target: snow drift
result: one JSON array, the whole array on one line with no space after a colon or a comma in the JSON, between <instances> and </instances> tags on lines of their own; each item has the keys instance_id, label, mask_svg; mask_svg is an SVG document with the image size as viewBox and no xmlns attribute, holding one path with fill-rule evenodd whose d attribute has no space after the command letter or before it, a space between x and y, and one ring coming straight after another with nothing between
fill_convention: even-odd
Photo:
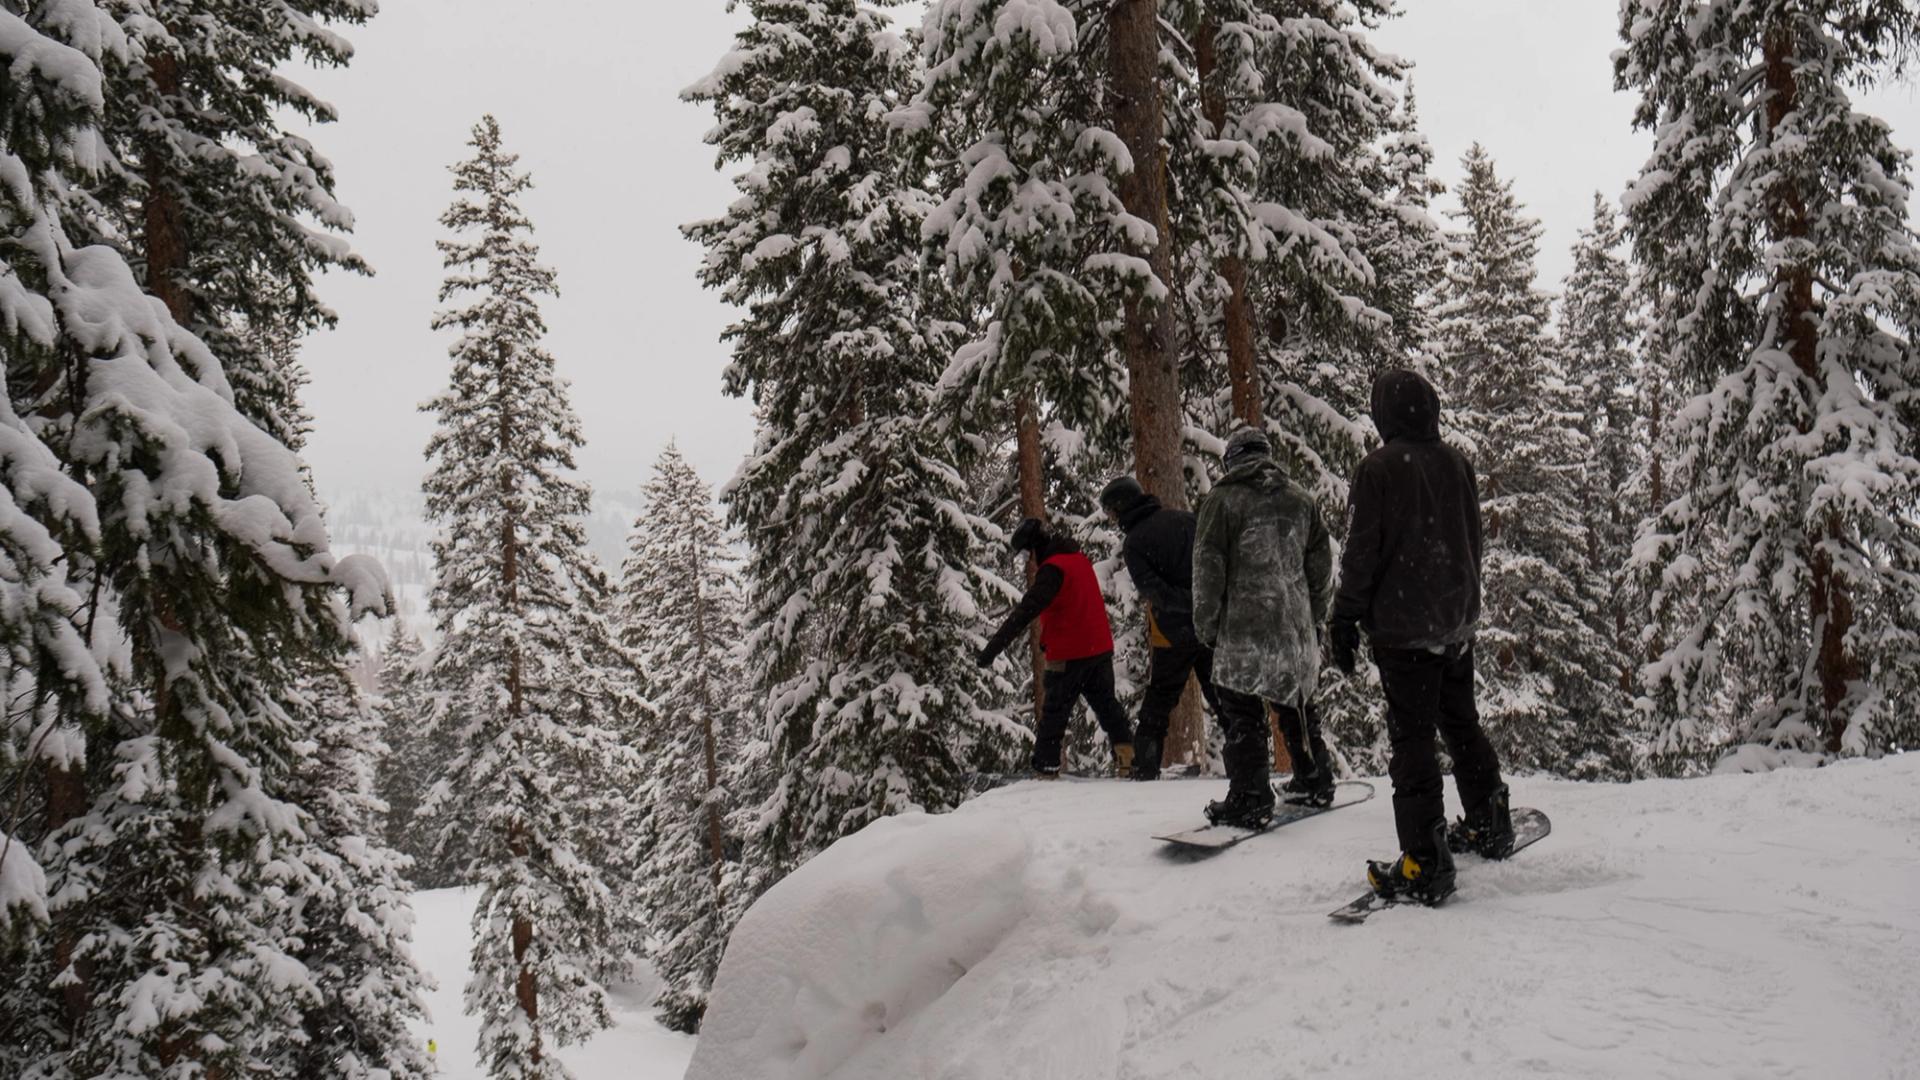
<instances>
[{"instance_id":1,"label":"snow drift","mask_svg":"<svg viewBox=\"0 0 1920 1080\"><path fill-rule=\"evenodd\" d=\"M773 889L747 916L729 946L687 1080L954 1080L1373 1076L1413 1071L1426 1076L1920 1076L1920 755L1811 770L1611 786L1520 778L1515 803L1542 807L1556 822L1553 836L1505 865L1462 858L1459 895L1443 910L1394 909L1357 928L1332 924L1324 914L1360 891L1362 859L1388 855L1393 836L1386 788L1375 801L1283 829L1204 862L1176 862L1149 834L1191 820L1224 783L1023 784L984 796L949 815L886 819L841 842Z\"/></svg>"}]
</instances>

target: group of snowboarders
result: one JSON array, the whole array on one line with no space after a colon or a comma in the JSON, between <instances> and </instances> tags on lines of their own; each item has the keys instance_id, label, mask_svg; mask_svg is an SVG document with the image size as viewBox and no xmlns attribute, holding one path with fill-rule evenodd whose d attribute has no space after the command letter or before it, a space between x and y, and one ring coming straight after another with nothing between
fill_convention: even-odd
<instances>
[{"instance_id":1,"label":"group of snowboarders","mask_svg":"<svg viewBox=\"0 0 1920 1080\"><path fill-rule=\"evenodd\" d=\"M1381 898L1438 904L1455 890L1454 853L1504 858L1515 844L1509 795L1475 705L1473 645L1480 612L1483 540L1476 475L1467 457L1441 440L1439 396L1419 373L1394 369L1375 379L1370 411L1382 444L1362 461L1353 477L1337 588L1329 535L1313 498L1287 476L1266 433L1248 426L1233 432L1226 443L1222 473L1196 514L1166 508L1129 475L1113 479L1100 494L1101 508L1123 533L1122 558L1147 610L1151 661L1136 726L1116 697L1113 635L1093 563L1070 536L1029 517L1013 532L1011 547L1037 564L1031 585L976 658L986 667L1036 620L1044 659L1043 700L1031 765L1041 779L1059 776L1064 736L1079 699L1085 698L1111 744L1116 771L1139 781L1159 779L1169 720L1191 676L1222 730L1228 793L1205 808L1213 825L1260 831L1272 823L1278 798L1270 781L1269 708L1294 765L1281 794L1290 803L1325 809L1335 799L1334 767L1314 703L1324 649L1342 674L1355 675L1364 634L1385 695L1395 822L1401 854L1390 862L1368 861L1368 884ZM1446 743L1465 816L1448 826L1435 735Z\"/></svg>"}]
</instances>

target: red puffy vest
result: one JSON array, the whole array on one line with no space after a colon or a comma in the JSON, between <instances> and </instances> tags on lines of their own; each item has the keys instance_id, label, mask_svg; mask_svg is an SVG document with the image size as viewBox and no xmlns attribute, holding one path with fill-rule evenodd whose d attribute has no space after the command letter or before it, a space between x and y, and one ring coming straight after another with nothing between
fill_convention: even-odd
<instances>
[{"instance_id":1,"label":"red puffy vest","mask_svg":"<svg viewBox=\"0 0 1920 1080\"><path fill-rule=\"evenodd\" d=\"M1063 662L1102 655L1114 651L1114 643L1101 590L1090 560L1083 553L1071 552L1049 557L1042 565L1056 567L1063 575L1062 588L1039 618L1043 651L1048 662Z\"/></svg>"}]
</instances>

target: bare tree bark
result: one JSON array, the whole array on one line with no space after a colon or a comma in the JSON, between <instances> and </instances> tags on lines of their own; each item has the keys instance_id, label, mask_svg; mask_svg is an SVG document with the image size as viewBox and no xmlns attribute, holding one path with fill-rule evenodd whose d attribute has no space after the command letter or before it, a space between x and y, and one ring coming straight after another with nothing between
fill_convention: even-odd
<instances>
[{"instance_id":1,"label":"bare tree bark","mask_svg":"<svg viewBox=\"0 0 1920 1080\"><path fill-rule=\"evenodd\" d=\"M707 626L707 609L709 600L704 591L704 560L696 545L689 542L689 559L695 589L694 620L695 647L699 662L696 678L696 689L701 715L706 790L705 805L711 881L717 904L720 896L725 851L723 822L712 795L719 786L716 739L712 712L709 664L710 648Z\"/></svg>"},{"instance_id":2,"label":"bare tree bark","mask_svg":"<svg viewBox=\"0 0 1920 1080\"><path fill-rule=\"evenodd\" d=\"M1257 369L1254 333L1245 262L1237 250L1222 254L1219 270L1230 288L1223 312L1233 416L1238 422L1254 427L1263 426L1263 401ZM1217 40L1219 29L1217 20L1210 15L1204 17L1195 44L1197 71L1202 89L1202 112L1217 139L1226 128L1227 102L1222 73L1218 69Z\"/></svg>"},{"instance_id":3,"label":"bare tree bark","mask_svg":"<svg viewBox=\"0 0 1920 1080\"><path fill-rule=\"evenodd\" d=\"M148 291L163 301L176 323L189 327L192 314L191 294L185 282L190 239L181 220L181 208L163 152L150 146L144 161L145 201L145 250ZM155 94L162 99L177 96L182 88L178 60L169 52L149 53L147 61Z\"/></svg>"},{"instance_id":4,"label":"bare tree bark","mask_svg":"<svg viewBox=\"0 0 1920 1080\"><path fill-rule=\"evenodd\" d=\"M1025 393L1016 402L1016 452L1018 468L1020 503L1023 517L1047 520L1042 450L1040 442L1037 406L1031 393ZM1032 719L1037 732L1045 700L1044 679L1045 661L1037 626L1029 635L1029 656L1032 675ZM1030 587L1037 575L1038 559L1030 553L1025 570L1026 583Z\"/></svg>"},{"instance_id":5,"label":"bare tree bark","mask_svg":"<svg viewBox=\"0 0 1920 1080\"><path fill-rule=\"evenodd\" d=\"M1831 510L1805 534L1805 553L1813 573L1808 604L1811 628L1818 639L1817 672L1820 685L1819 713L1824 722L1828 750L1839 751L1848 720L1842 708L1850 683L1857 675L1857 663L1845 643L1854 618L1854 605L1848 583L1835 569L1831 551L1845 542L1844 520ZM1787 338L1787 349L1805 379L1816 385L1820 377L1817 362L1818 331L1813 268L1805 262L1781 264L1774 283L1784 296L1785 308L1781 322ZM1768 29L1763 46L1768 140L1798 106L1798 85L1793 65L1797 38L1791 22L1783 19ZM1772 241L1804 240L1811 234L1805 194L1787 174L1770 189ZM1802 421L1802 434L1810 430L1810 423Z\"/></svg>"},{"instance_id":6,"label":"bare tree bark","mask_svg":"<svg viewBox=\"0 0 1920 1080\"><path fill-rule=\"evenodd\" d=\"M1157 281L1169 289L1174 281L1165 148L1163 144L1164 106L1159 76L1160 28L1158 0L1116 0L1109 16L1109 57L1115 128L1135 163L1118 187L1126 211L1154 227L1153 248L1143 252ZM1183 460L1182 409L1173 304L1134 297L1125 306L1124 346L1130 381L1130 413L1135 454L1135 475L1143 489L1174 509L1188 509ZM1204 751L1205 739L1197 689L1191 680L1171 719L1162 760L1174 765L1196 760Z\"/></svg>"}]
</instances>

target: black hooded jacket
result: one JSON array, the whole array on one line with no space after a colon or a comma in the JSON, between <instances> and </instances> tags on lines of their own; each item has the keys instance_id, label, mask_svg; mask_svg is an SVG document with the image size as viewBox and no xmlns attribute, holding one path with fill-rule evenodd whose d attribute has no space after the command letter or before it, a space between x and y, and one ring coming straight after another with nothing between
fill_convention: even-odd
<instances>
[{"instance_id":1,"label":"black hooded jacket","mask_svg":"<svg viewBox=\"0 0 1920 1080\"><path fill-rule=\"evenodd\" d=\"M1192 619L1192 573L1196 515L1191 512L1165 509L1158 498L1147 494L1119 513L1119 522L1124 531L1123 558L1136 589L1149 604L1155 625L1172 646L1198 645Z\"/></svg>"},{"instance_id":2,"label":"black hooded jacket","mask_svg":"<svg viewBox=\"0 0 1920 1080\"><path fill-rule=\"evenodd\" d=\"M1371 413L1384 445L1365 458L1357 470L1350 491L1348 531L1332 618L1334 623L1359 622L1377 647L1428 648L1471 640L1480 615L1483 538L1475 471L1463 454L1439 440L1439 398L1430 384L1415 372L1397 369L1381 375L1372 388Z\"/></svg>"}]
</instances>

